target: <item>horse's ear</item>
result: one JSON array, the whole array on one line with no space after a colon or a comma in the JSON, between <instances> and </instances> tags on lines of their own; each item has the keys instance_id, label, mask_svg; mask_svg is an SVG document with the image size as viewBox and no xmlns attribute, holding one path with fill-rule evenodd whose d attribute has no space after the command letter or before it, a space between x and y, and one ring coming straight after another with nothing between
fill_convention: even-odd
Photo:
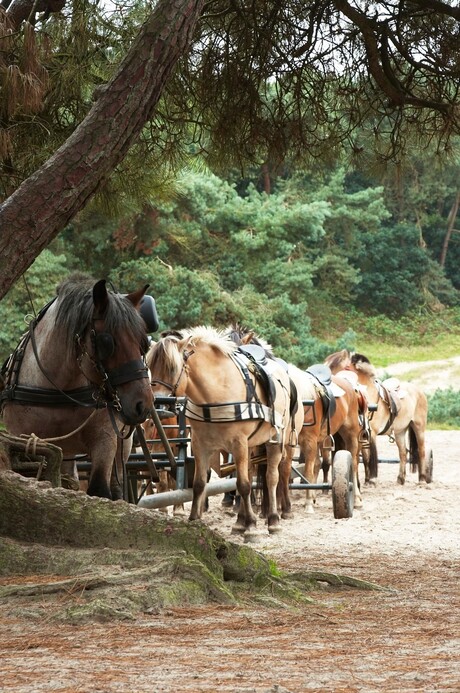
<instances>
[{"instance_id":1,"label":"horse's ear","mask_svg":"<svg viewBox=\"0 0 460 693\"><path fill-rule=\"evenodd\" d=\"M107 308L109 300L106 285L106 280L102 279L97 282L93 287L93 301L96 309L98 313L102 316L105 312Z\"/></svg>"},{"instance_id":2,"label":"horse's ear","mask_svg":"<svg viewBox=\"0 0 460 693\"><path fill-rule=\"evenodd\" d=\"M241 341L243 345L247 345L250 344L255 335L254 331L251 331L242 337Z\"/></svg>"},{"instance_id":3,"label":"horse's ear","mask_svg":"<svg viewBox=\"0 0 460 693\"><path fill-rule=\"evenodd\" d=\"M126 295L126 298L132 303L135 308L139 307L142 299L145 294L147 289L149 288L149 284L146 284L143 288L131 293Z\"/></svg>"},{"instance_id":4,"label":"horse's ear","mask_svg":"<svg viewBox=\"0 0 460 693\"><path fill-rule=\"evenodd\" d=\"M192 340L192 336L190 335L183 339L178 342L178 347L179 351L185 351L191 342Z\"/></svg>"}]
</instances>

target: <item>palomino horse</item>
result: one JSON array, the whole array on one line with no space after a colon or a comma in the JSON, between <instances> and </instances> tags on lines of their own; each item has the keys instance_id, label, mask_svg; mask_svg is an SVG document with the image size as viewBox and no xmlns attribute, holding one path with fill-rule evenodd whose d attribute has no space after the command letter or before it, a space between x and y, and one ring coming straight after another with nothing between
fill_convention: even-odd
<instances>
[{"instance_id":1,"label":"palomino horse","mask_svg":"<svg viewBox=\"0 0 460 693\"><path fill-rule=\"evenodd\" d=\"M275 361L269 364L271 386L267 388L260 378L258 369L241 352L239 347L224 332L208 327L198 327L184 332L184 337L166 336L151 346L147 355L147 363L152 376L152 387L155 395L187 396L186 414L191 426L191 444L195 459L195 470L193 484L193 499L189 520L200 520L204 508L206 481L211 464L221 452L231 454L236 469L237 489L242 499L233 532L244 533L249 540L255 532L257 519L251 505L251 480L249 476L249 449L264 444L267 452L268 530L272 534L280 530L280 518L277 510L276 491L279 475L279 464L284 453L290 426L290 381L285 369Z\"/></svg>"},{"instance_id":2,"label":"palomino horse","mask_svg":"<svg viewBox=\"0 0 460 693\"><path fill-rule=\"evenodd\" d=\"M4 388L0 395L6 428L14 435L29 434L33 437L55 442L62 448L64 456L72 459L72 472L76 474L74 459L77 454L88 454L91 462L88 494L111 498L120 497L120 486L112 476L118 440L125 460L129 454L131 446L130 436L134 427L144 421L152 408L152 394L143 355L147 347L146 325L139 311L147 287L125 296L107 290L105 279L96 282L80 275L74 275L60 284L56 298L40 311L3 369Z\"/></svg>"},{"instance_id":3,"label":"palomino horse","mask_svg":"<svg viewBox=\"0 0 460 693\"><path fill-rule=\"evenodd\" d=\"M335 395L332 394L313 372L304 371L292 364L286 364L289 377L294 384L294 391L299 407L295 423L300 454L300 461L305 464L305 477L311 485L316 482L321 464L320 450L325 458L332 445L351 454L353 467L354 507L363 506L357 477L359 443L363 438L363 425L359 417L360 399L357 393L348 381L333 376ZM291 500L289 485L291 476L293 452L293 447L289 445L279 467L280 478L277 490L278 506L283 518L292 517ZM271 346L252 331L237 325L231 328L229 332L233 340L243 344L254 343L262 347L269 358L276 359ZM306 494L306 511L313 514L313 507L316 495L314 489L307 489ZM334 405L328 403L329 396L335 400Z\"/></svg>"},{"instance_id":4,"label":"palomino horse","mask_svg":"<svg viewBox=\"0 0 460 693\"><path fill-rule=\"evenodd\" d=\"M302 400L292 377L289 372L289 364L276 357L270 344L256 335L254 331L237 323L229 327L227 333L236 344L241 346L254 345L262 349L266 358L279 362L289 375L292 418L290 422L289 443L286 447L279 468L279 481L277 487L277 506L282 518L287 519L293 517L289 485L291 476L292 462L298 440L298 435L302 428L304 418ZM255 459L260 458L257 467L257 481L262 490L260 501L261 516L266 517L268 510L268 503L263 450L259 449L251 450L251 456ZM226 494L227 498L232 494Z\"/></svg>"},{"instance_id":5,"label":"palomino horse","mask_svg":"<svg viewBox=\"0 0 460 693\"><path fill-rule=\"evenodd\" d=\"M300 461L305 463L305 477L310 484L316 483L322 459L325 463L330 453L340 450L347 450L352 457L353 474L354 508L362 508L362 500L358 478L359 448L364 436L365 427L360 413L361 405L359 396L352 384L348 380L336 375L331 375L331 384L329 392L322 381L315 374L315 369L304 371L290 364L288 373L295 383L304 405L304 424L299 435ZM306 495L306 512L314 513L315 491L307 488ZM331 407L329 403L331 397L330 392L333 396L334 403ZM328 476L325 470L325 482Z\"/></svg>"},{"instance_id":6,"label":"palomino horse","mask_svg":"<svg viewBox=\"0 0 460 693\"><path fill-rule=\"evenodd\" d=\"M427 397L418 386L410 382L402 382L394 378L381 382L376 376L376 371L366 356L356 353L349 354L350 366L357 374L361 385L365 387L368 401L376 405L376 409L370 416L370 423L372 431L375 436L386 435L393 438L397 446L400 460L398 478L399 484L404 484L406 477L406 467L408 451L413 468L418 467L419 482L431 483L431 467L432 461L426 451L425 440L428 408Z\"/></svg>"}]
</instances>

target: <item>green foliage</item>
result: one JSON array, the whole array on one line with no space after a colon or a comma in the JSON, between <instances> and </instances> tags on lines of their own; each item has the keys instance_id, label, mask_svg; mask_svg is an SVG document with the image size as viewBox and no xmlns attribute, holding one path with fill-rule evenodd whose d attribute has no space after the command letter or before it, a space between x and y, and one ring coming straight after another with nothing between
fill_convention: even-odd
<instances>
[{"instance_id":1,"label":"green foliage","mask_svg":"<svg viewBox=\"0 0 460 693\"><path fill-rule=\"evenodd\" d=\"M57 284L62 280L63 274L67 273L66 259L64 255L55 255L49 250L44 250L29 269L22 280L16 283L1 303L2 313L2 320L0 326L0 359L2 363L16 346L21 336L27 329L28 323L36 314L42 306L55 296Z\"/></svg>"},{"instance_id":2,"label":"green foliage","mask_svg":"<svg viewBox=\"0 0 460 693\"><path fill-rule=\"evenodd\" d=\"M383 313L390 316L401 316L417 309L421 304L421 291L424 277L429 267L429 259L426 252L419 244L419 233L414 226L399 223L397 226L381 229L375 232L365 232L360 234L360 246L355 255L354 261L359 268L361 280L355 291L356 304L369 313Z\"/></svg>"},{"instance_id":3,"label":"green foliage","mask_svg":"<svg viewBox=\"0 0 460 693\"><path fill-rule=\"evenodd\" d=\"M438 333L459 332L459 312L445 309L432 296L442 288L455 300L456 293L420 242L419 232L412 223L390 225L381 187L350 186L342 169L329 174L299 175L278 182L271 196L257 190L252 183L246 184L243 194L238 194L237 186L208 173L187 171L174 185L174 194L143 205L128 216L109 219L99 210L87 209L74 220L52 246L58 268L86 270L96 278L108 277L119 291L132 291L148 281L157 303L161 330L207 324L225 328L236 321L252 329L269 342L281 357L303 368L323 360L326 355L343 347L361 350L366 343L372 361L380 365L382 342L407 352L416 344L438 342ZM48 280L54 272L45 270L46 280L40 283L45 301L55 293ZM48 250L36 267L54 257ZM16 324L10 330L16 342ZM429 310L435 304L438 313Z\"/></svg>"},{"instance_id":4,"label":"green foliage","mask_svg":"<svg viewBox=\"0 0 460 693\"><path fill-rule=\"evenodd\" d=\"M428 396L428 422L431 427L441 428L447 428L458 429L460 418L460 391L449 388L444 390L438 389L431 395Z\"/></svg>"}]
</instances>

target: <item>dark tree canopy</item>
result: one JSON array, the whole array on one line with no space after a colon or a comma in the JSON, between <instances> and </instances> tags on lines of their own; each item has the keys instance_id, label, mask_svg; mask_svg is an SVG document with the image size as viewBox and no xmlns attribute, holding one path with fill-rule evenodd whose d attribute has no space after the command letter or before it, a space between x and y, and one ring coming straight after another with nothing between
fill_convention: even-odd
<instances>
[{"instance_id":1,"label":"dark tree canopy","mask_svg":"<svg viewBox=\"0 0 460 693\"><path fill-rule=\"evenodd\" d=\"M153 11L143 3L128 10L121 5L109 16L97 2L78 0L64 5L64 0L3 0L0 18L0 184L0 249L6 258L0 265L0 297L97 190L115 176L125 158L135 157L144 170L199 154L214 170L222 166L256 164L274 173L284 164L315 159L319 165L333 161L343 150L354 159L399 160L411 149L434 144L440 154L450 155L460 125L458 89L460 84L459 33L460 8L456 4L434 0L395 1L374 3L321 0L310 2L269 0L159 0ZM14 253L5 253L14 238Z\"/></svg>"}]
</instances>

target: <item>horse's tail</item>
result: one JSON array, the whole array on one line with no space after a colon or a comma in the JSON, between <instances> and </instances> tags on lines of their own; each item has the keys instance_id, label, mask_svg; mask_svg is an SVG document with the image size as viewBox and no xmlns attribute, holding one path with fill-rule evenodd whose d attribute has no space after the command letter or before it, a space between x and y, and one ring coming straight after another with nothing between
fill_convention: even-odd
<instances>
[{"instance_id":1,"label":"horse's tail","mask_svg":"<svg viewBox=\"0 0 460 693\"><path fill-rule=\"evenodd\" d=\"M378 478L378 456L377 447L375 439L372 437L370 438L368 451L369 451L368 463L369 467L369 479Z\"/></svg>"},{"instance_id":2,"label":"horse's tail","mask_svg":"<svg viewBox=\"0 0 460 693\"><path fill-rule=\"evenodd\" d=\"M342 450L346 450L346 447L345 442L343 438L338 431L333 435L335 446L335 451Z\"/></svg>"},{"instance_id":3,"label":"horse's tail","mask_svg":"<svg viewBox=\"0 0 460 693\"><path fill-rule=\"evenodd\" d=\"M413 422L411 422L408 429L409 443L409 451L410 469L413 474L417 471L420 461L420 457L418 443L413 426Z\"/></svg>"}]
</instances>

